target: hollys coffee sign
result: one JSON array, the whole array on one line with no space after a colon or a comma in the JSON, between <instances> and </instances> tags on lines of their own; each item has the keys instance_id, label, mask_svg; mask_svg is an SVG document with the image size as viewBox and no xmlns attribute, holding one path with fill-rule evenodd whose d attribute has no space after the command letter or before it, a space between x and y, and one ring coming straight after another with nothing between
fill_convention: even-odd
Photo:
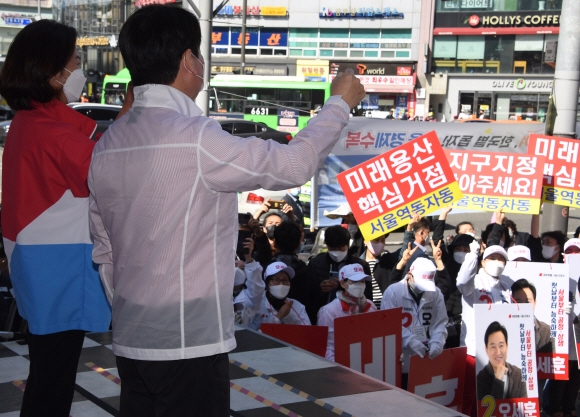
<instances>
[{"instance_id":1,"label":"hollys coffee sign","mask_svg":"<svg viewBox=\"0 0 580 417\"><path fill-rule=\"evenodd\" d=\"M485 15L481 16L474 14L467 18L467 23L472 27L480 27L480 25L484 27L508 27L531 26L558 26L560 23L560 14L549 14L535 15L531 14L527 15Z\"/></svg>"}]
</instances>

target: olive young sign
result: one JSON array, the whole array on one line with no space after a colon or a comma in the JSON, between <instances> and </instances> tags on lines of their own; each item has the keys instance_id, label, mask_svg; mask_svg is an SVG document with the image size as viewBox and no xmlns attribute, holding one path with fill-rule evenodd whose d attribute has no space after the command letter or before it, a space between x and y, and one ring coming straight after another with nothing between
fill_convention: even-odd
<instances>
[{"instance_id":1,"label":"olive young sign","mask_svg":"<svg viewBox=\"0 0 580 417\"><path fill-rule=\"evenodd\" d=\"M431 131L390 151L384 153L337 175L337 179L356 219L362 234L368 242L410 222L412 217L411 212L427 215L460 199L462 194L450 168L436 133Z\"/></svg>"}]
</instances>

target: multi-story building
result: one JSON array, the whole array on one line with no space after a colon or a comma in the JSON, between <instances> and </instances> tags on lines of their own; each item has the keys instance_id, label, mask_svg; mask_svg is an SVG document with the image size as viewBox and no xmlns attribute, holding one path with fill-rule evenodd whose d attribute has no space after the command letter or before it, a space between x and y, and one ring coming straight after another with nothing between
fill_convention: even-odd
<instances>
[{"instance_id":1,"label":"multi-story building","mask_svg":"<svg viewBox=\"0 0 580 417\"><path fill-rule=\"evenodd\" d=\"M431 7L432 25L430 30L423 28L421 39L426 46L421 57L422 69L419 78L427 93L426 101L440 120L444 116L448 121L457 116L476 115L495 120L522 120L545 121L554 76L556 44L558 37L562 0L437 0L424 7L424 12Z\"/></svg>"},{"instance_id":2,"label":"multi-story building","mask_svg":"<svg viewBox=\"0 0 580 417\"><path fill-rule=\"evenodd\" d=\"M52 0L0 0L0 55L5 55L12 41L18 32L24 27L30 23L39 19L38 7L40 6L40 18L44 19L48 19L52 18Z\"/></svg>"}]
</instances>

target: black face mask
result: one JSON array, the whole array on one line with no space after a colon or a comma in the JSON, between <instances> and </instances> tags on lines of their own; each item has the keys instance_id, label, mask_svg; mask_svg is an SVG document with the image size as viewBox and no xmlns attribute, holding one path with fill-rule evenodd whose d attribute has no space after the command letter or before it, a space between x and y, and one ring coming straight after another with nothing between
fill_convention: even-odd
<instances>
[{"instance_id":1,"label":"black face mask","mask_svg":"<svg viewBox=\"0 0 580 417\"><path fill-rule=\"evenodd\" d=\"M276 227L276 225L271 225L266 227L266 235L270 240L274 240L274 231Z\"/></svg>"}]
</instances>

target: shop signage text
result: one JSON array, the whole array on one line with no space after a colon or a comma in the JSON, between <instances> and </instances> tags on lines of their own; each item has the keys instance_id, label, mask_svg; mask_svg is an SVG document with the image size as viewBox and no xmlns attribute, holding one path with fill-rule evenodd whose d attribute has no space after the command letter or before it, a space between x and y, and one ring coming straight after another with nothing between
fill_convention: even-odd
<instances>
[{"instance_id":1,"label":"shop signage text","mask_svg":"<svg viewBox=\"0 0 580 417\"><path fill-rule=\"evenodd\" d=\"M247 6L246 11L246 16L259 16L282 17L288 17L288 12L286 7L264 6ZM242 17L243 13L242 14L243 7L239 5L232 6L225 6L219 11L218 15L226 17Z\"/></svg>"},{"instance_id":2,"label":"shop signage text","mask_svg":"<svg viewBox=\"0 0 580 417\"><path fill-rule=\"evenodd\" d=\"M553 80L532 81L528 81L522 78L519 78L515 80L500 80L492 82L492 88L515 89L519 90L542 89L547 89L552 88L553 84Z\"/></svg>"},{"instance_id":3,"label":"shop signage text","mask_svg":"<svg viewBox=\"0 0 580 417\"><path fill-rule=\"evenodd\" d=\"M477 15L473 15L469 17L468 22L472 27L477 27L481 22L481 25L486 27L503 26L521 26L522 24L526 26L558 26L559 24L560 15L502 15L498 16L494 15L490 16L486 15L481 17Z\"/></svg>"},{"instance_id":4,"label":"shop signage text","mask_svg":"<svg viewBox=\"0 0 580 417\"><path fill-rule=\"evenodd\" d=\"M351 8L333 8L323 7L319 14L319 18L360 18L367 19L371 18L388 19L404 19L404 14L398 12L396 8L391 11L390 7L384 8L382 12L379 8L375 9L371 7Z\"/></svg>"},{"instance_id":5,"label":"shop signage text","mask_svg":"<svg viewBox=\"0 0 580 417\"><path fill-rule=\"evenodd\" d=\"M81 37L77 38L76 44L78 47L91 46L109 46L110 44L110 40L109 38L104 36L96 37L88 37L84 36L86 37Z\"/></svg>"},{"instance_id":6,"label":"shop signage text","mask_svg":"<svg viewBox=\"0 0 580 417\"><path fill-rule=\"evenodd\" d=\"M36 20L36 16L32 14L27 14L11 13L7 14L3 13L1 16L5 24L10 25L25 26Z\"/></svg>"},{"instance_id":7,"label":"shop signage text","mask_svg":"<svg viewBox=\"0 0 580 417\"><path fill-rule=\"evenodd\" d=\"M134 3L137 8L140 8L146 6L156 4L160 4L162 5L167 4L174 3L177 1L175 0L138 0L134 2Z\"/></svg>"}]
</instances>

